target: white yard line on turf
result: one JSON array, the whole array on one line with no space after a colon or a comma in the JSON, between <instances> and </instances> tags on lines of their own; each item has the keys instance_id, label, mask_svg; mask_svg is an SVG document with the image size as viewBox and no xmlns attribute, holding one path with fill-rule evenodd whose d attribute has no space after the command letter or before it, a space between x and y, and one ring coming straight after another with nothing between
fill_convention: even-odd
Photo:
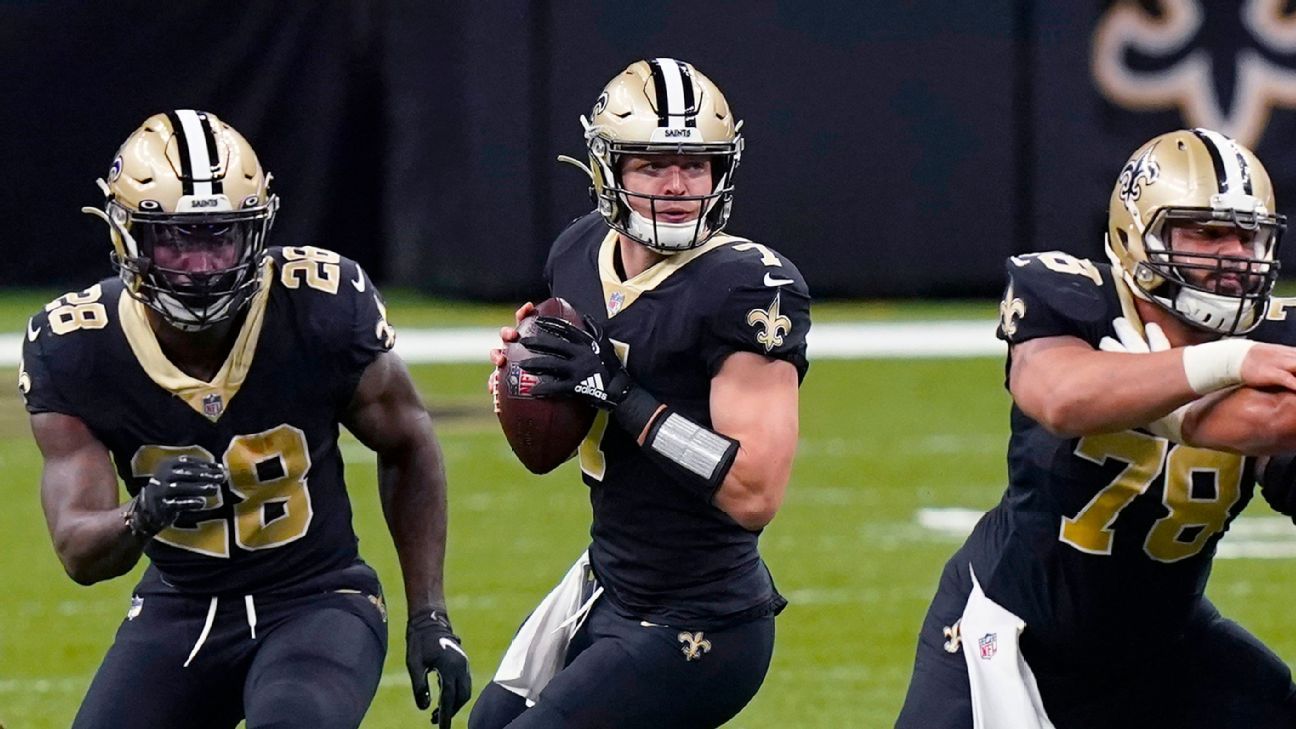
<instances>
[{"instance_id":1,"label":"white yard line on turf","mask_svg":"<svg viewBox=\"0 0 1296 729\"><path fill-rule=\"evenodd\" d=\"M1004 344L994 337L995 322L987 320L963 321L869 322L865 323L835 322L814 324L808 338L809 359L918 358L997 357L1004 355ZM475 327L471 328L398 329L396 351L409 363L485 363L487 350L498 345L498 328ZM0 335L0 366L16 366L20 356L23 334Z\"/></svg>"},{"instance_id":2,"label":"white yard line on turf","mask_svg":"<svg viewBox=\"0 0 1296 729\"><path fill-rule=\"evenodd\" d=\"M1296 558L1296 527L1289 518L1280 516L1241 516L1232 523L1228 532L1218 544L1216 557L1222 559L1254 558L1259 559L1279 559ZM917 511L915 519L921 527L948 537L962 539L970 532L984 512L965 508L922 508Z\"/></svg>"}]
</instances>

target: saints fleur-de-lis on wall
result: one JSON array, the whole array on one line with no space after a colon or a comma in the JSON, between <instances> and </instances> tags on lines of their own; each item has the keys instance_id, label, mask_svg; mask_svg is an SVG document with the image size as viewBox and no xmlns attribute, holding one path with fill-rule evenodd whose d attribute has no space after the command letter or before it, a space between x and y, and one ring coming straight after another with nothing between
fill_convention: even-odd
<instances>
[{"instance_id":1,"label":"saints fleur-de-lis on wall","mask_svg":"<svg viewBox=\"0 0 1296 729\"><path fill-rule=\"evenodd\" d=\"M1245 0L1236 3L1201 0L1156 0L1154 14L1132 0L1119 0L1101 17L1094 35L1091 66L1097 88L1113 102L1130 110L1158 110L1177 107L1188 125L1216 129L1250 147L1254 147L1265 129L1273 106L1296 107L1296 14L1286 9L1286 0Z\"/></svg>"},{"instance_id":2,"label":"saints fleur-de-lis on wall","mask_svg":"<svg viewBox=\"0 0 1296 729\"><path fill-rule=\"evenodd\" d=\"M703 655L711 650L713 644L708 640L704 639L704 634L700 631L693 633L686 631L678 633L677 639L684 644L681 650L687 661L700 660Z\"/></svg>"},{"instance_id":3,"label":"saints fleur-de-lis on wall","mask_svg":"<svg viewBox=\"0 0 1296 729\"><path fill-rule=\"evenodd\" d=\"M746 318L747 324L757 328L756 342L763 346L766 352L770 352L775 348L782 345L784 340L782 334L791 333L792 323L788 317L780 314L780 296L777 292L768 309L763 310L758 308L749 311Z\"/></svg>"},{"instance_id":4,"label":"saints fleur-de-lis on wall","mask_svg":"<svg viewBox=\"0 0 1296 729\"><path fill-rule=\"evenodd\" d=\"M1017 320L1023 317L1027 311L1023 300L1014 296L1013 285L1011 281L999 306L1000 320L1000 328L1008 339L1012 339L1017 331Z\"/></svg>"}]
</instances>

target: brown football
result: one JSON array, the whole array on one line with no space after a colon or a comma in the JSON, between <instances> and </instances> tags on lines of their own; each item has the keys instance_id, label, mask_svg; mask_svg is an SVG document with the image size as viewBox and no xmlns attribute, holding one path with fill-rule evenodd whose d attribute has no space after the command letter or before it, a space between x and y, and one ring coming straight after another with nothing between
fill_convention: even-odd
<instances>
[{"instance_id":1,"label":"brown football","mask_svg":"<svg viewBox=\"0 0 1296 729\"><path fill-rule=\"evenodd\" d=\"M519 343L511 343L505 347L505 362L498 370L496 389L496 410L502 429L511 448L525 467L533 473L542 474L551 471L574 455L591 426L596 414L596 408L572 398L539 398L530 394L530 390L538 381L538 377L523 370L518 363L535 356ZM584 329L581 313L561 298L550 298L537 305L535 314L523 319L518 328L522 338L532 333L536 316L557 316Z\"/></svg>"}]
</instances>

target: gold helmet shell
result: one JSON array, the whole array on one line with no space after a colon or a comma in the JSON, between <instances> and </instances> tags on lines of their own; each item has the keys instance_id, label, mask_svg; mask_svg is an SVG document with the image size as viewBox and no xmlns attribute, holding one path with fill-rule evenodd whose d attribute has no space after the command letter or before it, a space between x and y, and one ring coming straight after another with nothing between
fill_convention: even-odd
<instances>
[{"instance_id":1,"label":"gold helmet shell","mask_svg":"<svg viewBox=\"0 0 1296 729\"><path fill-rule=\"evenodd\" d=\"M611 228L665 254L700 246L726 226L732 207L733 191L732 180L739 163L743 146L740 127L719 87L689 63L671 58L655 58L633 62L606 85L594 104L589 120L583 118L593 193L599 211ZM626 197L637 196L654 202L660 197L627 191L621 181L620 160L623 155L651 155L655 154L700 155L711 159L713 186L709 194L697 196L674 196L672 200L698 200L701 213L695 221L671 224L648 219L631 210Z\"/></svg>"},{"instance_id":2,"label":"gold helmet shell","mask_svg":"<svg viewBox=\"0 0 1296 729\"><path fill-rule=\"evenodd\" d=\"M1106 240L1108 256L1135 293L1156 303L1190 325L1221 335L1243 334L1257 326L1264 316L1279 266L1277 254L1286 216L1277 215L1271 178L1258 158L1248 149L1220 133L1202 128L1165 133L1140 146L1123 166L1110 199ZM1232 228L1247 242L1247 256L1174 251L1172 230L1177 226ZM1228 272L1246 281L1241 290L1227 291L1204 283L1212 273Z\"/></svg>"},{"instance_id":3,"label":"gold helmet shell","mask_svg":"<svg viewBox=\"0 0 1296 729\"><path fill-rule=\"evenodd\" d=\"M152 115L121 144L106 178L97 181L105 196L104 208L82 208L108 222L114 250L113 261L131 294L161 314L170 324L184 330L199 330L236 315L260 284L259 273L268 234L278 207L278 199L270 190L271 175L264 172L252 147L239 132L210 112L182 109ZM155 260L163 247L219 246L229 263L216 269L199 272L170 269Z\"/></svg>"}]
</instances>

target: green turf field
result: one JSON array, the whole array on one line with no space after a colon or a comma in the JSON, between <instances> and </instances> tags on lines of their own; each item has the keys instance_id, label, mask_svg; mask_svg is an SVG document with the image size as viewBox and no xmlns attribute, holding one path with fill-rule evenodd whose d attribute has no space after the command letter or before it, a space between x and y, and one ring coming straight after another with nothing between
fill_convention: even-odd
<instances>
[{"instance_id":1,"label":"green turf field","mask_svg":"<svg viewBox=\"0 0 1296 729\"><path fill-rule=\"evenodd\" d=\"M762 538L763 552L791 605L779 619L775 659L763 690L732 727L887 727L893 721L905 689L916 631L941 566L958 541L934 536L915 524L915 510L932 506L990 507L1004 484L1008 400L1001 387L1001 361L977 360L822 361L813 365L803 388L801 445L784 509ZM447 577L452 615L473 660L477 687L487 682L514 628L584 547L589 504L573 463L546 477L533 477L514 461L491 414L484 390L486 366L429 365L412 369L437 418L451 481L451 530ZM5 547L0 571L0 724L15 729L68 726L93 671L127 610L131 577L85 588L65 577L50 546L37 496L38 459L16 391L0 387L0 533ZM372 728L427 726L413 706L403 666L404 604L393 551L379 512L372 456L352 440L345 451L362 552L384 578L392 611L392 646L383 683L364 726ZM1292 582L1290 560L1218 561L1210 593L1217 604L1289 659L1296 658L1296 637L1285 629L1285 608ZM418 304L406 298L392 311L395 323L485 323L509 309ZM42 294L0 300L0 331L17 331L28 308L48 298ZM831 306L835 318L875 318L886 307L907 318L905 305ZM944 316L990 318L994 303L934 307ZM146 700L147 686L122 701Z\"/></svg>"}]
</instances>

